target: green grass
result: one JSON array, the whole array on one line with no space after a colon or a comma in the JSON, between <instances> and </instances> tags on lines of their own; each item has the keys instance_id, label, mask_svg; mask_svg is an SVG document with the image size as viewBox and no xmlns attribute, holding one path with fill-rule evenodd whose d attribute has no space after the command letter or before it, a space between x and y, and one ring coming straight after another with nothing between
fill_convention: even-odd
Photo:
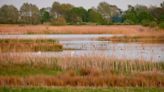
<instances>
[{"instance_id":1,"label":"green grass","mask_svg":"<svg viewBox=\"0 0 164 92\"><path fill-rule=\"evenodd\" d=\"M70 87L60 88L61 87L57 88L58 87L54 88L13 88L5 87L1 87L0 90L0 92L163 92L164 90L164 88L130 88L132 87L128 88L68 88Z\"/></svg>"},{"instance_id":2,"label":"green grass","mask_svg":"<svg viewBox=\"0 0 164 92\"><path fill-rule=\"evenodd\" d=\"M63 71L59 68L61 67L59 67L54 64L50 65L52 66L47 66L42 64L38 65L22 64L10 64L6 65L4 64L0 64L0 75L3 76L22 76L37 75L56 75L61 72Z\"/></svg>"},{"instance_id":3,"label":"green grass","mask_svg":"<svg viewBox=\"0 0 164 92\"><path fill-rule=\"evenodd\" d=\"M52 39L0 39L0 43L12 43L10 42L14 43L18 42L25 43L57 43L59 41Z\"/></svg>"}]
</instances>

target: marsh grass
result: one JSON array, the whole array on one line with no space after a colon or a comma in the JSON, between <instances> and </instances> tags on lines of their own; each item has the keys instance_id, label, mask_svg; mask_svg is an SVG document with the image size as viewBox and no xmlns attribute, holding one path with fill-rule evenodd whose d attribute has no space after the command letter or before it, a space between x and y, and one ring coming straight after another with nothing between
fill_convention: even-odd
<instances>
[{"instance_id":1,"label":"marsh grass","mask_svg":"<svg viewBox=\"0 0 164 92\"><path fill-rule=\"evenodd\" d=\"M19 56L13 55L0 55L0 86L26 86L24 87L33 86L49 86L47 87L56 86L71 86L100 87L164 87L164 62L149 62L137 60L135 61L129 60L120 60L103 56L93 56L95 57L88 56L72 57L68 56L62 57L50 57L52 58L38 57ZM28 68L32 68L28 70ZM25 72L27 73L22 73Z\"/></svg>"},{"instance_id":2,"label":"marsh grass","mask_svg":"<svg viewBox=\"0 0 164 92\"><path fill-rule=\"evenodd\" d=\"M76 86L83 87L164 87L164 78L163 80L164 74L156 72L138 73L132 74L127 76L123 75L117 75L109 73L97 75L86 75L84 76L76 75L76 73L70 72L68 71L65 73L54 76L42 75L35 75L22 77L20 76L0 76L0 85L1 87L5 86L18 87L30 87L32 86L37 87L46 86L50 87L57 86L71 86L78 87Z\"/></svg>"},{"instance_id":3,"label":"marsh grass","mask_svg":"<svg viewBox=\"0 0 164 92\"><path fill-rule=\"evenodd\" d=\"M40 25L27 25L23 26L15 25L0 25L0 34L124 34L128 35L135 34L144 35L142 34L151 35L163 35L164 33L162 29L157 29L145 27L138 25L120 25L104 26L101 25L97 26L93 25L73 26L75 25L69 26L56 26ZM159 31L154 31L157 30Z\"/></svg>"},{"instance_id":4,"label":"marsh grass","mask_svg":"<svg viewBox=\"0 0 164 92\"><path fill-rule=\"evenodd\" d=\"M98 40L102 40L116 42L137 42L152 43L164 43L164 36L123 36L119 37L102 37L98 38Z\"/></svg>"},{"instance_id":5,"label":"marsh grass","mask_svg":"<svg viewBox=\"0 0 164 92\"><path fill-rule=\"evenodd\" d=\"M52 88L41 87L33 88L35 87L23 88L17 88L19 87L15 88L5 87L1 87L0 90L2 92L163 92L164 89L162 88L147 88L135 87L137 88L129 87L125 88L121 87L109 88L91 88L89 87L85 88L77 87L79 88L75 87L76 88L68 87L56 87L54 88L50 87Z\"/></svg>"},{"instance_id":6,"label":"marsh grass","mask_svg":"<svg viewBox=\"0 0 164 92\"><path fill-rule=\"evenodd\" d=\"M0 75L3 76L1 75L6 76L22 76L37 75L56 75L61 72L62 72L60 68L56 66L55 65L54 63L53 67L44 66L44 68L42 64L42 66L36 66L25 64L20 64L22 65L18 64L10 64L8 65L0 65Z\"/></svg>"},{"instance_id":7,"label":"marsh grass","mask_svg":"<svg viewBox=\"0 0 164 92\"><path fill-rule=\"evenodd\" d=\"M137 72L147 72L156 71L163 72L164 70L164 62L143 61L141 60L121 60L108 57L104 56L87 56L73 57L69 56L61 57L37 57L23 56L11 55L1 54L0 57L0 67L5 66L4 68L11 67L15 67L17 66L21 68L20 66L37 67L42 68L46 67L53 68L59 68L63 70L76 70L77 72L82 69L97 70L101 72L109 72L117 74L129 74Z\"/></svg>"},{"instance_id":8,"label":"marsh grass","mask_svg":"<svg viewBox=\"0 0 164 92\"><path fill-rule=\"evenodd\" d=\"M0 52L19 52L34 51L61 51L63 49L62 45L57 42L56 40L48 39L0 39Z\"/></svg>"}]
</instances>

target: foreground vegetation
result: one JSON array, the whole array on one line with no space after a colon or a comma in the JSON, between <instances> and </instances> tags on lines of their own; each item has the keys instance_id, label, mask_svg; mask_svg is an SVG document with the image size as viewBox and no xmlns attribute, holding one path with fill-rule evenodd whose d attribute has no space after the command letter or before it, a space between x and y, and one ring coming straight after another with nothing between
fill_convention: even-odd
<instances>
[{"instance_id":1,"label":"foreground vegetation","mask_svg":"<svg viewBox=\"0 0 164 92\"><path fill-rule=\"evenodd\" d=\"M127 61L112 59L107 57L101 56L97 56L93 57L89 56L81 57L72 57L68 56L55 58L47 58L43 57L41 58L35 57L19 56L1 55L0 62L0 86L27 86L25 87L32 86L80 86L101 87L164 87L164 63L162 62L145 62L140 60L132 61ZM28 68L32 68L28 70Z\"/></svg>"},{"instance_id":2,"label":"foreground vegetation","mask_svg":"<svg viewBox=\"0 0 164 92\"><path fill-rule=\"evenodd\" d=\"M62 49L62 45L57 42L57 41L49 39L45 40L47 39L42 40L44 39L30 39L32 40L28 39L0 39L0 52L19 52L34 51L61 51Z\"/></svg>"},{"instance_id":3,"label":"foreground vegetation","mask_svg":"<svg viewBox=\"0 0 164 92\"><path fill-rule=\"evenodd\" d=\"M134 88L131 87L127 88L118 88L120 87L116 88L118 87L114 88L73 88L67 87L51 88L41 88L43 87L35 88L30 87L32 88L13 88L5 87L1 87L0 90L2 92L163 92L164 89L162 88L138 88L140 87Z\"/></svg>"},{"instance_id":4,"label":"foreground vegetation","mask_svg":"<svg viewBox=\"0 0 164 92\"><path fill-rule=\"evenodd\" d=\"M99 40L107 41L118 42L136 42L151 43L164 43L164 36L124 36L118 37L114 36L116 37L100 37Z\"/></svg>"}]
</instances>

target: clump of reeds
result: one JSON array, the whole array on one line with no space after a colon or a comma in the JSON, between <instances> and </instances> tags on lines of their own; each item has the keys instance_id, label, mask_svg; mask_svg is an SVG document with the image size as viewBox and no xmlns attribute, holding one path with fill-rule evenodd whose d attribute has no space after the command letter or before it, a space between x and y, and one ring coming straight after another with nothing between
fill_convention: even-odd
<instances>
[{"instance_id":1,"label":"clump of reeds","mask_svg":"<svg viewBox=\"0 0 164 92\"><path fill-rule=\"evenodd\" d=\"M63 49L62 45L57 42L56 40L48 39L0 39L0 52L19 52L34 51L59 51Z\"/></svg>"}]
</instances>

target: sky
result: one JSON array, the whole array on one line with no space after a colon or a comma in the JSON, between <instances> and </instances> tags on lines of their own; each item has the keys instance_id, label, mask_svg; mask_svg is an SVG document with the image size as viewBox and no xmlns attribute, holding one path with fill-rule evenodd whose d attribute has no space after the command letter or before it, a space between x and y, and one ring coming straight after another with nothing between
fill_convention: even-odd
<instances>
[{"instance_id":1,"label":"sky","mask_svg":"<svg viewBox=\"0 0 164 92\"><path fill-rule=\"evenodd\" d=\"M56 1L60 2L61 3L69 3L74 5L75 6L81 6L87 9L91 8L92 7L97 7L98 4L103 1L108 2L110 4L115 5L121 9L124 10L126 10L128 5L133 5L140 4L148 6L160 6L160 2L161 4L164 0L0 0L0 7L5 4L11 4L15 6L19 9L24 2L26 2L31 3L36 5L40 8L47 7L51 7L53 2Z\"/></svg>"}]
</instances>

